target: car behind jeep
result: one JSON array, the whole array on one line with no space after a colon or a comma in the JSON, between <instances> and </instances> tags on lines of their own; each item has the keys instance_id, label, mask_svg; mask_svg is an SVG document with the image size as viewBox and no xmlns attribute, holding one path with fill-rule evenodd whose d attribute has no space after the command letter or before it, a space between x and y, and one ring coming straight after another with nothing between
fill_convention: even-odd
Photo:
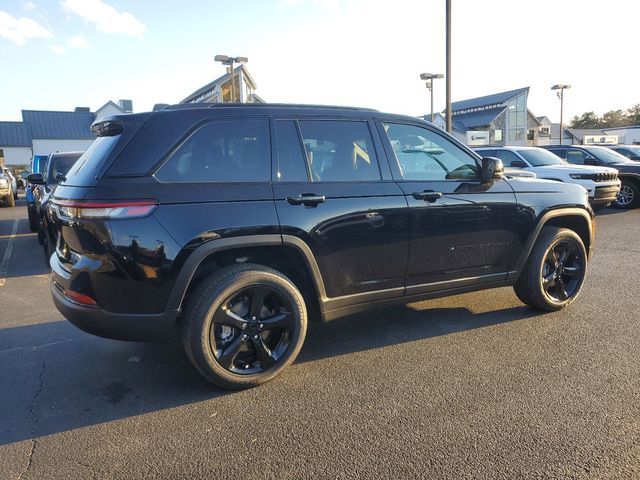
<instances>
[{"instance_id":1,"label":"car behind jeep","mask_svg":"<svg viewBox=\"0 0 640 480\"><path fill-rule=\"evenodd\" d=\"M593 214L584 188L565 183L503 177L500 159L482 158L444 132L421 120L367 109L310 106L201 104L170 107L151 113L112 116L92 126L98 138L69 171L55 191L50 210L56 245L51 259L53 299L58 309L79 328L103 337L132 340L163 340L179 328L187 356L205 378L224 388L247 388L270 380L295 360L303 344L309 319L328 320L361 311L483 289L512 286L522 302L542 311L560 310L575 300L581 290L593 241Z\"/></svg>"}]
</instances>

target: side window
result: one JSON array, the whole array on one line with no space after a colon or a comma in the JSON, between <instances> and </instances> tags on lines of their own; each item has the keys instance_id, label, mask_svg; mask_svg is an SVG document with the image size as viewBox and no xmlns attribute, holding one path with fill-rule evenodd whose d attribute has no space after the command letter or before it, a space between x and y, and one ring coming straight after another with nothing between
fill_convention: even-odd
<instances>
[{"instance_id":1,"label":"side window","mask_svg":"<svg viewBox=\"0 0 640 480\"><path fill-rule=\"evenodd\" d=\"M443 136L428 129L412 125L388 123L383 123L400 168L404 180L427 181L477 179L477 166L475 158Z\"/></svg>"},{"instance_id":2,"label":"side window","mask_svg":"<svg viewBox=\"0 0 640 480\"><path fill-rule=\"evenodd\" d=\"M215 120L201 126L187 138L161 167L155 176L159 180L165 182L268 182L270 178L270 160L269 131L267 121L259 119L247 119L243 120Z\"/></svg>"},{"instance_id":3,"label":"side window","mask_svg":"<svg viewBox=\"0 0 640 480\"><path fill-rule=\"evenodd\" d=\"M488 150L482 149L484 150L477 150L477 153L480 154L481 157L496 157L496 150Z\"/></svg>"},{"instance_id":4,"label":"side window","mask_svg":"<svg viewBox=\"0 0 640 480\"><path fill-rule=\"evenodd\" d=\"M583 151L572 149L568 149L566 153L565 159L572 164L583 165L585 162L586 155Z\"/></svg>"},{"instance_id":5,"label":"side window","mask_svg":"<svg viewBox=\"0 0 640 480\"><path fill-rule=\"evenodd\" d=\"M278 160L277 167L276 181L287 182L301 182L308 181L308 177L306 163L295 120L276 120L276 129Z\"/></svg>"},{"instance_id":6,"label":"side window","mask_svg":"<svg viewBox=\"0 0 640 480\"><path fill-rule=\"evenodd\" d=\"M559 157L566 160L566 150L564 149L549 149L550 152Z\"/></svg>"},{"instance_id":7,"label":"side window","mask_svg":"<svg viewBox=\"0 0 640 480\"><path fill-rule=\"evenodd\" d=\"M522 163L522 160L514 153L510 151L506 150L497 150L497 156L503 163L504 167L511 167L513 161L517 162Z\"/></svg>"},{"instance_id":8,"label":"side window","mask_svg":"<svg viewBox=\"0 0 640 480\"><path fill-rule=\"evenodd\" d=\"M368 124L360 121L320 121L300 121L299 123L311 173L312 181L357 181L380 180L381 176Z\"/></svg>"}]
</instances>

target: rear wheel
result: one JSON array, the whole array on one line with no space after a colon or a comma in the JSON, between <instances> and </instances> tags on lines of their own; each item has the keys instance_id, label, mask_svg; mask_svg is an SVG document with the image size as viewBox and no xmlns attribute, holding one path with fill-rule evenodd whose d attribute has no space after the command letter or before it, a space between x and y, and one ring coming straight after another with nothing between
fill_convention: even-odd
<instances>
[{"instance_id":1,"label":"rear wheel","mask_svg":"<svg viewBox=\"0 0 640 480\"><path fill-rule=\"evenodd\" d=\"M628 209L637 207L640 203L640 188L637 183L629 179L622 179L621 187L617 197L612 204L614 207L622 209Z\"/></svg>"},{"instance_id":2,"label":"rear wheel","mask_svg":"<svg viewBox=\"0 0 640 480\"><path fill-rule=\"evenodd\" d=\"M306 309L302 295L290 280L278 271L257 264L242 264L226 267L204 279L191 295L185 310L183 344L190 361L207 380L223 388L238 389L253 387L273 379L295 360L302 346L306 334L307 320Z\"/></svg>"},{"instance_id":3,"label":"rear wheel","mask_svg":"<svg viewBox=\"0 0 640 480\"><path fill-rule=\"evenodd\" d=\"M556 311L565 307L574 301L580 292L584 281L587 265L587 256L585 247L580 237L572 230L560 228L544 227L514 288L515 293L522 302L536 309L547 311Z\"/></svg>"}]
</instances>

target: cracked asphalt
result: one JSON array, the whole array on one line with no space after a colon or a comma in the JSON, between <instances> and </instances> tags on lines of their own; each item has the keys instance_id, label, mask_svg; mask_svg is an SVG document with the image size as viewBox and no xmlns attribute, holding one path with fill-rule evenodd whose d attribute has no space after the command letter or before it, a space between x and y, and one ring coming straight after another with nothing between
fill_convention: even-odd
<instances>
[{"instance_id":1,"label":"cracked asphalt","mask_svg":"<svg viewBox=\"0 0 640 480\"><path fill-rule=\"evenodd\" d=\"M0 287L0 479L249 478L472 478L489 479L548 478L571 479L640 479L640 210L625 212L606 210L598 215L597 245L582 295L567 311L544 315L522 306L509 287L370 312L310 328L300 359L274 382L252 390L232 393L219 390L202 380L186 359L177 340L163 344L125 343L93 337L74 328L54 308L47 289L48 278L38 240L28 232L24 200L15 209L0 208L0 261L13 242L4 286ZM9 240L15 219L19 219L16 238Z\"/></svg>"}]
</instances>

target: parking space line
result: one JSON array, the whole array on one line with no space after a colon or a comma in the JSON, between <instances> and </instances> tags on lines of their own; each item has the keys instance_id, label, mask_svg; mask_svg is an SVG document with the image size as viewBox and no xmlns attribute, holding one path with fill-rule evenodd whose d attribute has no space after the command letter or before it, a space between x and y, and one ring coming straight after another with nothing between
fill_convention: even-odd
<instances>
[{"instance_id":1,"label":"parking space line","mask_svg":"<svg viewBox=\"0 0 640 480\"><path fill-rule=\"evenodd\" d=\"M9 262L11 258L13 249L14 240L16 236L18 227L19 219L15 219L13 224L11 233L9 237L9 241L6 247L2 261L0 264L0 287L4 286L6 282L6 277L8 269Z\"/></svg>"},{"instance_id":2,"label":"parking space line","mask_svg":"<svg viewBox=\"0 0 640 480\"><path fill-rule=\"evenodd\" d=\"M21 233L13 235L11 234L0 235L0 240L6 239L17 238L28 237L32 237L37 236L37 233Z\"/></svg>"}]
</instances>

